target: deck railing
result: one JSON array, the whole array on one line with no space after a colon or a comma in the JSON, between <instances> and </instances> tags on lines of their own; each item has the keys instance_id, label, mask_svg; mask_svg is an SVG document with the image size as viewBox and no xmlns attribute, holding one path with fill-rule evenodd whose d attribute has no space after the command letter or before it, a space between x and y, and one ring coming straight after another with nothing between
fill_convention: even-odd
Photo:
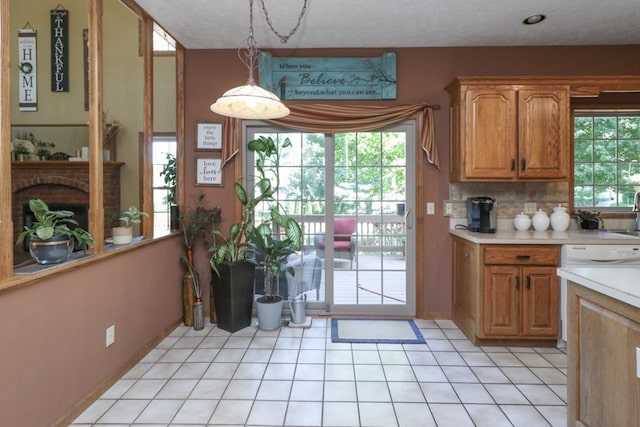
<instances>
[{"instance_id":1,"label":"deck railing","mask_svg":"<svg viewBox=\"0 0 640 427\"><path fill-rule=\"evenodd\" d=\"M358 215L356 218L356 234L358 253L381 252L400 252L404 254L406 235L404 217L400 215L388 214L390 215ZM315 243L315 236L325 234L326 226L325 217L322 215L307 215L297 218L302 227L304 235L304 244L305 250L313 250Z\"/></svg>"}]
</instances>

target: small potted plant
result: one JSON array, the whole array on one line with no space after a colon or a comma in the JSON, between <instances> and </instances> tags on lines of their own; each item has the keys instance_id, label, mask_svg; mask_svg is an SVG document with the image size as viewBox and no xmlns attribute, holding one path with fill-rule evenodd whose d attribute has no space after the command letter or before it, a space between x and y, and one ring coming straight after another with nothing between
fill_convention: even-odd
<instances>
[{"instance_id":1,"label":"small potted plant","mask_svg":"<svg viewBox=\"0 0 640 427\"><path fill-rule=\"evenodd\" d=\"M74 213L66 210L50 210L47 204L40 199L30 199L29 204L30 210L34 213L35 221L29 226L25 226L23 231L19 234L16 243L18 245L28 238L28 244L31 256L40 264L48 264L59 263L67 259L75 247L85 250L94 245L94 239L87 231L77 226L78 222L73 219Z\"/></svg>"},{"instance_id":2,"label":"small potted plant","mask_svg":"<svg viewBox=\"0 0 640 427\"><path fill-rule=\"evenodd\" d=\"M598 229L601 223L600 212L596 211L593 211L577 209L575 212L576 221L579 226L583 229L589 229L591 230Z\"/></svg>"},{"instance_id":3,"label":"small potted plant","mask_svg":"<svg viewBox=\"0 0 640 427\"><path fill-rule=\"evenodd\" d=\"M29 133L29 135L23 138L31 142L34 148L34 152L37 157L41 160L46 160L51 154L51 149L55 147L55 144L51 142L40 140L35 137L33 133Z\"/></svg>"},{"instance_id":4,"label":"small potted plant","mask_svg":"<svg viewBox=\"0 0 640 427\"><path fill-rule=\"evenodd\" d=\"M148 217L147 213L138 210L137 206L131 205L127 210L123 211L118 214L118 220L121 225L112 228L112 236L114 244L128 244L132 242L133 234L132 225L141 223L141 217Z\"/></svg>"},{"instance_id":5,"label":"small potted plant","mask_svg":"<svg viewBox=\"0 0 640 427\"><path fill-rule=\"evenodd\" d=\"M29 159L31 155L35 153L35 148L32 142L26 139L19 139L14 139L11 143L11 150L13 154L15 160L20 161L24 161Z\"/></svg>"}]
</instances>

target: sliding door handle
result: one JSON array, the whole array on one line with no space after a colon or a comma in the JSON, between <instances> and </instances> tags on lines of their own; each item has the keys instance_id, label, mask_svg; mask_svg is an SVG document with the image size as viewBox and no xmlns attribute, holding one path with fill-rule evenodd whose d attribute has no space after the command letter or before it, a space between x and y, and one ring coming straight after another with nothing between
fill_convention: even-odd
<instances>
[{"instance_id":1,"label":"sliding door handle","mask_svg":"<svg viewBox=\"0 0 640 427\"><path fill-rule=\"evenodd\" d=\"M412 209L407 209L404 216L405 226L406 224L407 229L413 229L413 213ZM411 221L410 219L411 217Z\"/></svg>"}]
</instances>

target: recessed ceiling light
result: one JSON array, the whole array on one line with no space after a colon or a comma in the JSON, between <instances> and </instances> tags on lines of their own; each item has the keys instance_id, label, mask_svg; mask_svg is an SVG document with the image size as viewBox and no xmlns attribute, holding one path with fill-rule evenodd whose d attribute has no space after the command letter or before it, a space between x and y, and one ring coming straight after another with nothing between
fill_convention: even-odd
<instances>
[{"instance_id":1,"label":"recessed ceiling light","mask_svg":"<svg viewBox=\"0 0 640 427\"><path fill-rule=\"evenodd\" d=\"M546 19L546 15L540 14L535 14L537 15L532 15L526 18L522 21L523 24L528 25L532 25L537 24L541 22Z\"/></svg>"}]
</instances>

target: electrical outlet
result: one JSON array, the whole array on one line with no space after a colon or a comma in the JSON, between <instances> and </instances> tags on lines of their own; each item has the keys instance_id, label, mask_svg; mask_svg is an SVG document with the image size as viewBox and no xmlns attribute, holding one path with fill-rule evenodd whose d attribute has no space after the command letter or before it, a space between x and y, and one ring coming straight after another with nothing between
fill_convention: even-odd
<instances>
[{"instance_id":1,"label":"electrical outlet","mask_svg":"<svg viewBox=\"0 0 640 427\"><path fill-rule=\"evenodd\" d=\"M451 203L449 202L445 202L444 207L444 214L445 216L449 216L452 215L452 210L453 208Z\"/></svg>"},{"instance_id":2,"label":"electrical outlet","mask_svg":"<svg viewBox=\"0 0 640 427\"><path fill-rule=\"evenodd\" d=\"M527 214L535 214L537 210L537 206L535 202L528 202L524 203L524 213Z\"/></svg>"},{"instance_id":3,"label":"electrical outlet","mask_svg":"<svg viewBox=\"0 0 640 427\"><path fill-rule=\"evenodd\" d=\"M115 341L115 325L112 325L106 329L106 347L108 347L114 343Z\"/></svg>"},{"instance_id":4,"label":"electrical outlet","mask_svg":"<svg viewBox=\"0 0 640 427\"><path fill-rule=\"evenodd\" d=\"M432 202L427 202L427 206L426 204L427 210L427 215L434 215L435 211L435 204Z\"/></svg>"}]
</instances>

